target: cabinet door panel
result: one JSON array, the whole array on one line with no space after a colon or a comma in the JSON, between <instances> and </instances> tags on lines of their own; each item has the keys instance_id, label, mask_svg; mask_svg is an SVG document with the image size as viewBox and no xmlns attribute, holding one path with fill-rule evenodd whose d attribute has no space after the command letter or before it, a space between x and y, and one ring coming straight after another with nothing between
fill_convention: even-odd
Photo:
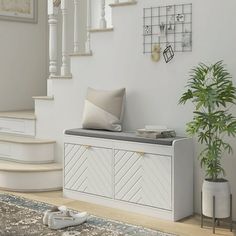
<instances>
[{"instance_id":1,"label":"cabinet door panel","mask_svg":"<svg viewBox=\"0 0 236 236\"><path fill-rule=\"evenodd\" d=\"M73 144L65 144L65 153L64 174L64 184L65 188L77 191L85 192L87 188L88 162L88 150L85 146Z\"/></svg>"},{"instance_id":2,"label":"cabinet door panel","mask_svg":"<svg viewBox=\"0 0 236 236\"><path fill-rule=\"evenodd\" d=\"M112 149L93 147L89 147L85 145L71 144L65 144L65 154L64 185L66 189L94 194L106 197L112 197Z\"/></svg>"},{"instance_id":3,"label":"cabinet door panel","mask_svg":"<svg viewBox=\"0 0 236 236\"><path fill-rule=\"evenodd\" d=\"M87 192L90 193L107 197L112 197L112 172L112 158L113 160L112 153L113 155L112 149L105 148L91 147L88 151L89 155L88 164L89 168L88 169L88 187Z\"/></svg>"},{"instance_id":4,"label":"cabinet door panel","mask_svg":"<svg viewBox=\"0 0 236 236\"><path fill-rule=\"evenodd\" d=\"M120 200L132 202L137 203L141 200L141 191L142 187L141 186L142 178L141 155L135 152L120 150L115 150L115 198Z\"/></svg>"},{"instance_id":5,"label":"cabinet door panel","mask_svg":"<svg viewBox=\"0 0 236 236\"><path fill-rule=\"evenodd\" d=\"M142 204L170 210L171 210L171 157L167 156L154 155L150 154L145 154L142 159L143 174L142 177Z\"/></svg>"},{"instance_id":6,"label":"cabinet door panel","mask_svg":"<svg viewBox=\"0 0 236 236\"><path fill-rule=\"evenodd\" d=\"M137 152L128 151L122 150L115 150L115 197L116 199L135 203L165 209L171 209L171 157L151 154L145 154Z\"/></svg>"}]
</instances>

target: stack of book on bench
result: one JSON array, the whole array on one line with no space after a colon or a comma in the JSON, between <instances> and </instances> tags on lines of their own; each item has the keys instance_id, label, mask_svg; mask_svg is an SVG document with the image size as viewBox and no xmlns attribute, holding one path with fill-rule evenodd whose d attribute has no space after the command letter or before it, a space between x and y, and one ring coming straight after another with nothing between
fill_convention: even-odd
<instances>
[{"instance_id":1,"label":"stack of book on bench","mask_svg":"<svg viewBox=\"0 0 236 236\"><path fill-rule=\"evenodd\" d=\"M137 129L137 135L146 138L150 138L154 139L161 138L169 138L176 137L176 133L175 132L173 129L170 129L165 126L160 126L146 125L145 128L141 129Z\"/></svg>"}]
</instances>

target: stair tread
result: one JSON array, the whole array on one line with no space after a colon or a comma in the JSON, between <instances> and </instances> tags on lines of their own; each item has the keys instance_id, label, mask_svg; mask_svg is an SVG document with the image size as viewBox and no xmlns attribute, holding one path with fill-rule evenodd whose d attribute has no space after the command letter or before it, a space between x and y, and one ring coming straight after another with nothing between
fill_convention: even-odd
<instances>
[{"instance_id":1,"label":"stair tread","mask_svg":"<svg viewBox=\"0 0 236 236\"><path fill-rule=\"evenodd\" d=\"M137 1L129 1L125 2L115 3L109 4L110 7L114 7L125 6L136 5L137 3Z\"/></svg>"},{"instance_id":2,"label":"stair tread","mask_svg":"<svg viewBox=\"0 0 236 236\"><path fill-rule=\"evenodd\" d=\"M4 171L19 172L42 172L55 171L62 170L62 164L58 163L40 164L25 164L8 161L6 161L0 160L0 171Z\"/></svg>"},{"instance_id":3,"label":"stair tread","mask_svg":"<svg viewBox=\"0 0 236 236\"><path fill-rule=\"evenodd\" d=\"M60 75L52 76L52 75L47 79L72 79L72 75L68 76L64 76Z\"/></svg>"},{"instance_id":4,"label":"stair tread","mask_svg":"<svg viewBox=\"0 0 236 236\"><path fill-rule=\"evenodd\" d=\"M87 57L88 55L88 57L93 55L92 52L90 53L71 53L70 55L71 57L75 56L82 57Z\"/></svg>"},{"instance_id":5,"label":"stair tread","mask_svg":"<svg viewBox=\"0 0 236 236\"><path fill-rule=\"evenodd\" d=\"M32 98L36 100L38 99L39 100L54 100L54 97L52 96L33 96Z\"/></svg>"},{"instance_id":6,"label":"stair tread","mask_svg":"<svg viewBox=\"0 0 236 236\"><path fill-rule=\"evenodd\" d=\"M0 117L3 118L11 118L20 119L35 120L36 118L34 111L35 110L23 110L21 111L4 111L0 112Z\"/></svg>"},{"instance_id":7,"label":"stair tread","mask_svg":"<svg viewBox=\"0 0 236 236\"><path fill-rule=\"evenodd\" d=\"M89 30L89 32L93 33L106 32L110 32L114 30L114 28L113 27L110 27L106 28L94 28Z\"/></svg>"},{"instance_id":8,"label":"stair tread","mask_svg":"<svg viewBox=\"0 0 236 236\"><path fill-rule=\"evenodd\" d=\"M16 135L14 135L0 134L0 141L3 142L21 143L24 144L47 144L54 143L56 142L55 140L45 139L41 139L32 137L28 137Z\"/></svg>"}]
</instances>

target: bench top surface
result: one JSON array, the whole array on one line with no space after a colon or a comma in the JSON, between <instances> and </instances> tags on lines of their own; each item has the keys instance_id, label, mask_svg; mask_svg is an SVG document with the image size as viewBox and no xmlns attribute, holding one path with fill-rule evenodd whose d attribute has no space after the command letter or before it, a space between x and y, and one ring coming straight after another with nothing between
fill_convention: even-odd
<instances>
[{"instance_id":1,"label":"bench top surface","mask_svg":"<svg viewBox=\"0 0 236 236\"><path fill-rule=\"evenodd\" d=\"M142 137L138 136L135 132L116 132L99 130L95 130L83 129L78 128L76 129L70 129L65 131L66 136L67 135L71 135L87 137L100 138L115 140L128 141L133 142L146 143L171 146L175 140L182 139L182 137L168 138L159 138L155 139Z\"/></svg>"}]
</instances>

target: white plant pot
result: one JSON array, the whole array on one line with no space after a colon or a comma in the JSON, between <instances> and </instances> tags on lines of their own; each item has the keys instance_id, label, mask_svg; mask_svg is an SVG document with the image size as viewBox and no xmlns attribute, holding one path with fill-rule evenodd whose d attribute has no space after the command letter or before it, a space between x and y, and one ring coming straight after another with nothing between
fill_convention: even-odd
<instances>
[{"instance_id":1,"label":"white plant pot","mask_svg":"<svg viewBox=\"0 0 236 236\"><path fill-rule=\"evenodd\" d=\"M203 215L209 217L213 217L213 196L215 196L215 217L220 219L221 218L226 218L230 217L230 186L228 181L227 180L219 182L213 182L208 180L204 180L202 188L202 211Z\"/></svg>"}]
</instances>

